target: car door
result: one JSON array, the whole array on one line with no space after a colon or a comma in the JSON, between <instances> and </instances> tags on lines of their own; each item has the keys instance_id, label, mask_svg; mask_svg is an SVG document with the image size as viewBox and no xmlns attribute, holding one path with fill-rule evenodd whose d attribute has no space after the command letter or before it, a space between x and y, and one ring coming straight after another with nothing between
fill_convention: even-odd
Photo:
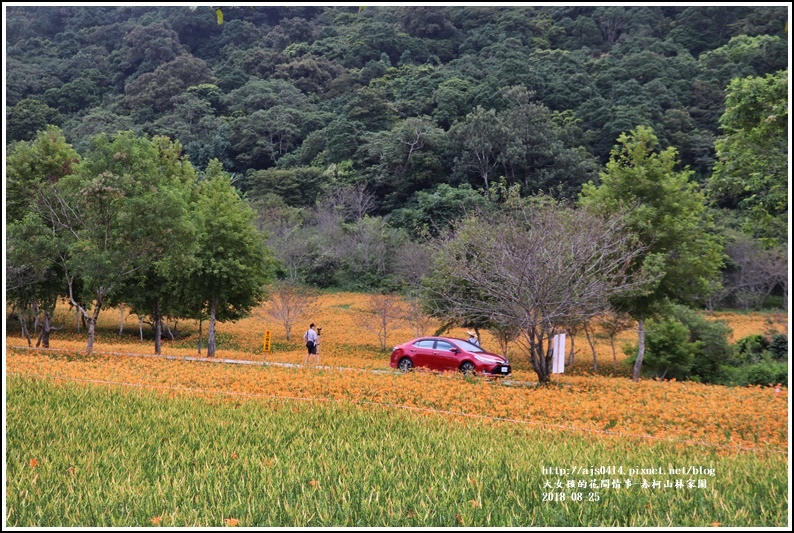
<instances>
[{"instance_id":1,"label":"car door","mask_svg":"<svg viewBox=\"0 0 794 533\"><path fill-rule=\"evenodd\" d=\"M414 363L414 366L429 366L430 362L433 357L435 339L422 339L413 343L408 351Z\"/></svg>"},{"instance_id":2,"label":"car door","mask_svg":"<svg viewBox=\"0 0 794 533\"><path fill-rule=\"evenodd\" d=\"M433 352L434 368L438 370L457 370L458 366L458 354L452 350L457 348L452 343L441 340L437 340L435 348Z\"/></svg>"}]
</instances>

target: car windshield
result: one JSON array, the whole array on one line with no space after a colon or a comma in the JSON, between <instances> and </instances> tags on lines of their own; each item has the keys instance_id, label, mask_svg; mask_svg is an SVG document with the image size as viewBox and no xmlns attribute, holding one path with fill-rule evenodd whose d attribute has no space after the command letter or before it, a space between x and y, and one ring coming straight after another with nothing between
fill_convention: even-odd
<instances>
[{"instance_id":1,"label":"car windshield","mask_svg":"<svg viewBox=\"0 0 794 533\"><path fill-rule=\"evenodd\" d=\"M457 340L459 347L465 351L471 353L481 353L486 351L483 349L467 341L461 340Z\"/></svg>"}]
</instances>

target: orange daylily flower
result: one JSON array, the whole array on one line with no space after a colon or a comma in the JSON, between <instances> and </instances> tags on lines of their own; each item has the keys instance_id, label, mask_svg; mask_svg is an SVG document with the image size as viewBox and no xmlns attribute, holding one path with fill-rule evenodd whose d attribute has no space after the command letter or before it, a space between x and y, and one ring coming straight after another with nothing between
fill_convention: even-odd
<instances>
[{"instance_id":1,"label":"orange daylily flower","mask_svg":"<svg viewBox=\"0 0 794 533\"><path fill-rule=\"evenodd\" d=\"M215 358L254 361L253 365L201 364L183 358L195 358L199 325L180 320L180 347L164 341L163 354L176 359L152 356L153 346L142 345L136 335L119 338L118 309L101 311L93 357L51 358L23 346L18 334L7 335L7 374L47 376L58 379L150 388L169 395L195 394L217 403L271 402L279 407L290 398L302 399L287 406L299 413L309 404L303 401L351 403L365 409L408 408L418 416L448 416L451 421L481 420L502 424L500 417L518 423L569 430L603 439L634 437L660 439L684 443L698 442L716 446L719 453L734 453L743 447L788 451L787 401L768 401L773 391L763 387L730 388L689 382L643 380L640 386L628 379L591 374L592 356L578 356L575 364L551 379L558 387L532 387L537 378L524 357L514 347L509 355L514 368L510 386L499 380L464 382L456 375L443 375L431 372L393 373L388 365L389 353L379 351L377 333L366 330L361 319L369 295L346 293L321 295L311 320L323 327L320 348L321 365L330 369L319 372L303 366L305 350L300 337L307 324L293 327L291 340L287 341L285 331L259 308L250 317L234 323L218 323L218 332L234 338L234 349L221 349ZM726 320L734 332L734 340L752 333L763 333L771 327L764 316L714 313L709 319ZM85 331L78 333L67 327L50 340L53 349L81 355L85 349ZM612 349L603 338L596 343L598 367L612 368ZM388 336L389 345L416 336L409 326L398 324ZM272 330L272 351L263 367L262 331ZM59 305L55 320L74 325L74 316ZM636 332L627 331L616 338L616 344L635 341ZM487 331L482 332L483 345L494 350L498 345ZM125 314L125 326L137 333L138 324L134 315ZM560 393L570 397L565 409L549 409L560 401ZM576 345L590 351L586 337L576 334ZM778 397L788 400L787 387L782 386ZM464 329L450 335L464 336ZM103 337L102 330L114 332ZM39 460L28 463L35 468ZM202 336L206 343L206 325Z\"/></svg>"}]
</instances>

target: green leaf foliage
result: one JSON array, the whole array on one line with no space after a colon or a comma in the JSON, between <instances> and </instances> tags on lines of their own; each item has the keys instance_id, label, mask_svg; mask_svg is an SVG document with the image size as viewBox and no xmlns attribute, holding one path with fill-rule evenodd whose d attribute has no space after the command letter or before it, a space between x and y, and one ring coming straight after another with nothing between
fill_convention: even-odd
<instances>
[{"instance_id":1,"label":"green leaf foliage","mask_svg":"<svg viewBox=\"0 0 794 533\"><path fill-rule=\"evenodd\" d=\"M728 87L725 111L720 120L724 135L716 143L717 161L710 184L713 196L717 198L726 197L735 202L747 218L746 228L772 245L785 242L788 228L788 96L789 90L787 69L764 77L752 77L733 80Z\"/></svg>"},{"instance_id":2,"label":"green leaf foliage","mask_svg":"<svg viewBox=\"0 0 794 533\"><path fill-rule=\"evenodd\" d=\"M660 277L654 290L627 303L636 314L646 314L657 304L669 298L675 301L696 303L707 295L711 289L709 282L717 277L723 260L722 246L716 236L706 208L704 196L690 179L692 172L687 170L676 171L677 151L671 147L658 152L658 140L651 129L640 126L628 134L621 135L598 185L591 182L584 185L580 200L582 205L595 207L608 214L626 210L630 227L649 248L638 267L654 270Z\"/></svg>"},{"instance_id":3,"label":"green leaf foliage","mask_svg":"<svg viewBox=\"0 0 794 533\"><path fill-rule=\"evenodd\" d=\"M671 378L682 379L689 375L696 353L703 349L703 341L697 341L691 342L689 329L675 317L665 319L648 321L646 333L646 350L643 362L644 370L657 378ZM626 355L636 355L634 347L630 347L631 352ZM630 357L629 361L633 363Z\"/></svg>"},{"instance_id":4,"label":"green leaf foliage","mask_svg":"<svg viewBox=\"0 0 794 533\"><path fill-rule=\"evenodd\" d=\"M508 186L520 185L523 197L541 193L574 200L587 182L598 183L598 169L609 163L619 138L643 125L654 132L659 153L672 149L690 183L709 184L709 197L721 211L741 213L745 230L770 246L786 242L787 111L780 110L787 92L788 31L786 6L551 6L370 6L262 6L9 6L7 10L7 143L31 140L49 124L61 126L68 142L84 157L91 151L91 137L125 131L151 136L163 135L180 144L194 168L203 171L214 158L236 176L261 176L276 170L301 174L304 168L349 165L343 179L328 171L315 184L323 189L337 179L354 186L365 184L376 200L369 214L397 222L423 192L433 196L441 184L488 190L503 177ZM645 267L673 277L671 261L680 250L675 246L648 253ZM301 200L289 174L281 190L290 205L310 206L315 200L313 184ZM703 269L689 277L674 297L691 294L702 300L704 285L691 280L708 278ZM696 256L709 246L680 249L681 255ZM703 253L702 264L713 262L713 254ZM662 279L661 292L676 292ZM751 125L736 116L755 115ZM350 277L342 265L339 279ZM248 182L235 182L244 193Z\"/></svg>"},{"instance_id":5,"label":"green leaf foliage","mask_svg":"<svg viewBox=\"0 0 794 533\"><path fill-rule=\"evenodd\" d=\"M62 121L62 117L58 111L37 100L29 99L21 101L14 106L8 109L6 131L8 141L32 140L36 136L37 132L44 129L49 125L59 126Z\"/></svg>"},{"instance_id":6,"label":"green leaf foliage","mask_svg":"<svg viewBox=\"0 0 794 533\"><path fill-rule=\"evenodd\" d=\"M203 180L198 183L192 210L197 236L197 251L184 284L187 291L194 295L206 316L215 306L216 318L221 321L234 320L242 317L263 300L265 293L264 288L272 276L273 262L264 245L264 239L253 224L253 211L234 188L217 160L212 160L208 166Z\"/></svg>"}]
</instances>

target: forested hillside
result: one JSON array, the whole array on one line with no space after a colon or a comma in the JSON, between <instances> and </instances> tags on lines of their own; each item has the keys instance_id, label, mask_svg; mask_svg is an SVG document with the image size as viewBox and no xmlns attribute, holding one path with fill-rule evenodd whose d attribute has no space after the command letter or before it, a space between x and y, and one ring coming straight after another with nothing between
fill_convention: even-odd
<instances>
[{"instance_id":1,"label":"forested hillside","mask_svg":"<svg viewBox=\"0 0 794 533\"><path fill-rule=\"evenodd\" d=\"M497 203L517 184L523 197L543 192L563 201L576 201L585 183L597 183L621 134L646 125L658 139L660 151L671 147L708 199L729 258L723 270L723 287L707 303L748 307L786 294L788 27L787 7L662 6L426 7L222 7L222 18L210 7L7 7L6 142L31 141L48 123L60 127L69 145L85 156L95 135L130 130L140 136L169 136L201 175L216 158L251 203L281 265L280 276L322 287L394 289L414 285L433 254L423 243L467 210Z\"/></svg>"}]
</instances>

